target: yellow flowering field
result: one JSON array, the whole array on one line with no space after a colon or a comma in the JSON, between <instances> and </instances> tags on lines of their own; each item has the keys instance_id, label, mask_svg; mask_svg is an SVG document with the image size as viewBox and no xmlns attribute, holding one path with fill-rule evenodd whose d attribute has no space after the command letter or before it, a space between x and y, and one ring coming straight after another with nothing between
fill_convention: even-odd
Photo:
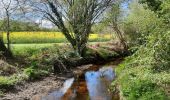
<instances>
[{"instance_id":1,"label":"yellow flowering field","mask_svg":"<svg viewBox=\"0 0 170 100\"><path fill-rule=\"evenodd\" d=\"M31 43L58 43L67 42L66 38L64 36L61 32L12 32L11 34L10 32L10 37L11 43L16 44ZM111 34L90 34L90 38L89 41L92 42L98 42L107 41L111 39L111 37L112 39ZM4 35L4 40L6 43L6 35L4 32L3 37Z\"/></svg>"}]
</instances>

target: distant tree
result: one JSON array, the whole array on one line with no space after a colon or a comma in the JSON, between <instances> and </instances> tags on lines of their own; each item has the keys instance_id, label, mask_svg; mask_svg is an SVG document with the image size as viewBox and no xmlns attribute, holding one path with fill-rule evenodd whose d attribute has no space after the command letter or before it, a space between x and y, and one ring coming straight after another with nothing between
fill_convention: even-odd
<instances>
[{"instance_id":1,"label":"distant tree","mask_svg":"<svg viewBox=\"0 0 170 100\"><path fill-rule=\"evenodd\" d=\"M128 49L126 41L124 37L124 34L120 26L120 19L121 19L123 15L122 16L121 5L123 2L123 0L118 0L120 1L116 1L115 4L112 5L108 12L107 16L105 17L107 17L106 20L105 20L108 25L112 27L111 28L115 31L114 32L120 41L126 51Z\"/></svg>"},{"instance_id":2,"label":"distant tree","mask_svg":"<svg viewBox=\"0 0 170 100\"><path fill-rule=\"evenodd\" d=\"M4 18L5 20L6 21L4 25L5 25L5 30L7 34L7 47L10 52L10 20L11 14L15 12L17 10L18 6L18 2L14 0L0 0L0 4L2 8L1 8L3 12L4 10L5 16Z\"/></svg>"},{"instance_id":3,"label":"distant tree","mask_svg":"<svg viewBox=\"0 0 170 100\"><path fill-rule=\"evenodd\" d=\"M99 23L95 23L92 27L91 33L95 33L100 34L110 33L112 31L110 27L107 26L101 22Z\"/></svg>"},{"instance_id":4,"label":"distant tree","mask_svg":"<svg viewBox=\"0 0 170 100\"><path fill-rule=\"evenodd\" d=\"M131 44L136 46L137 45L141 45L146 43L147 39L148 36L153 33L153 30L154 32L156 28L163 26L162 19L160 18L158 18L157 14L152 11L149 9L145 9L142 4L141 4L136 1L135 1L131 3L129 7L129 13L127 17L125 18L124 22L123 29L126 34L127 37Z\"/></svg>"},{"instance_id":5,"label":"distant tree","mask_svg":"<svg viewBox=\"0 0 170 100\"><path fill-rule=\"evenodd\" d=\"M163 1L165 0L139 0L139 4L140 3L148 4L146 5L153 11L157 12L157 11L161 10L161 6L162 2Z\"/></svg>"},{"instance_id":6,"label":"distant tree","mask_svg":"<svg viewBox=\"0 0 170 100\"><path fill-rule=\"evenodd\" d=\"M34 8L36 8L36 10L41 11L44 15L45 13L45 17L57 26L71 44L74 49L78 55L83 56L85 55L86 49L86 44L88 40L92 25L95 23L96 19L98 19L103 12L108 8L108 6L112 4L115 0L45 0L37 2L36 0L27 0L31 2L31 4L35 3ZM65 23L67 22L69 27L66 27Z\"/></svg>"},{"instance_id":7,"label":"distant tree","mask_svg":"<svg viewBox=\"0 0 170 100\"><path fill-rule=\"evenodd\" d=\"M165 23L170 27L169 23L170 25L170 0L139 0L139 3L145 4L148 6L145 8L148 8L158 14L159 17L163 18Z\"/></svg>"},{"instance_id":8,"label":"distant tree","mask_svg":"<svg viewBox=\"0 0 170 100\"><path fill-rule=\"evenodd\" d=\"M57 27L51 28L47 28L41 27L38 23L32 22L27 22L19 20L10 20L10 30L11 32L15 32L30 31L45 31L49 32L50 31L60 31L56 29L58 28ZM0 31L4 31L6 27L5 26L5 25L1 27ZM5 22L7 21L4 20L0 20L0 25Z\"/></svg>"}]
</instances>

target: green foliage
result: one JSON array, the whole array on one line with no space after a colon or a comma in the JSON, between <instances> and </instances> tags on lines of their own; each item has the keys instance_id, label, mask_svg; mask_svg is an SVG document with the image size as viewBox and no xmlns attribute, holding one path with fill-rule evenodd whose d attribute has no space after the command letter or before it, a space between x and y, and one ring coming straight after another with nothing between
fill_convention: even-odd
<instances>
[{"instance_id":1,"label":"green foliage","mask_svg":"<svg viewBox=\"0 0 170 100\"><path fill-rule=\"evenodd\" d=\"M168 27L170 27L170 25L169 26L168 24L170 24L170 4L170 0L163 0L162 4L161 5L161 10L158 12L162 15L159 16L163 17L163 18L165 22L166 23L167 23Z\"/></svg>"},{"instance_id":2,"label":"green foliage","mask_svg":"<svg viewBox=\"0 0 170 100\"><path fill-rule=\"evenodd\" d=\"M170 36L170 32L166 32L164 33L155 33L153 34L148 37L148 41L146 45L147 46L143 45L142 45L136 53L131 58L132 62L134 60L133 64L138 66L142 65L145 66L152 66L152 68L156 71L169 71L170 58L169 54L170 56L170 42L169 40ZM140 55L141 54L143 55Z\"/></svg>"},{"instance_id":3,"label":"green foliage","mask_svg":"<svg viewBox=\"0 0 170 100\"><path fill-rule=\"evenodd\" d=\"M12 78L0 76L0 88L4 88L5 87L6 88L12 85L14 85L15 81L15 80L10 79Z\"/></svg>"},{"instance_id":4,"label":"green foliage","mask_svg":"<svg viewBox=\"0 0 170 100\"><path fill-rule=\"evenodd\" d=\"M46 76L50 73L47 71L43 70L31 67L29 67L23 70L25 71L23 72L28 78L28 79L32 80L40 78L42 78L42 76Z\"/></svg>"},{"instance_id":5,"label":"green foliage","mask_svg":"<svg viewBox=\"0 0 170 100\"><path fill-rule=\"evenodd\" d=\"M33 22L26 22L15 20L10 20L10 24L11 28L10 26L10 31L15 32L29 31L33 32L31 31L57 31L59 30L49 29L39 27L39 25ZM7 22L4 20L0 20L0 25L2 25ZM5 30L5 26L3 26L0 30L3 31Z\"/></svg>"},{"instance_id":6,"label":"green foliage","mask_svg":"<svg viewBox=\"0 0 170 100\"><path fill-rule=\"evenodd\" d=\"M147 39L147 36L152 33L152 31L157 29L157 27L159 27L163 25L162 20L163 19L158 18L156 14L150 10L149 9L145 9L142 5L137 2L132 2L130 6L130 12L126 19L125 18L124 25L124 32L125 32L128 39L130 43L130 44L135 45L140 45L145 43Z\"/></svg>"},{"instance_id":7,"label":"green foliage","mask_svg":"<svg viewBox=\"0 0 170 100\"><path fill-rule=\"evenodd\" d=\"M131 42L136 42L135 47L137 46L137 50L133 55L129 57L121 64L119 66L116 70L118 77L113 83L113 85L119 83L121 92L123 97L129 100L137 100L135 99L142 100L168 100L170 97L168 92L168 86L170 86L170 73L169 75L170 69L170 33L168 28L168 24L164 21L162 17L158 18L156 13L152 12L151 10L145 9L144 9L143 5L141 5L136 2L134 2L133 4L132 2L130 13L127 18L125 24L126 30L125 28L125 32L126 34L127 32ZM165 18L166 21L169 18ZM165 4L168 5L167 1Z\"/></svg>"},{"instance_id":8,"label":"green foliage","mask_svg":"<svg viewBox=\"0 0 170 100\"><path fill-rule=\"evenodd\" d=\"M4 90L7 90L17 84L24 81L31 79L31 80L35 79L40 78L43 76L45 76L49 74L48 72L44 70L38 69L31 67L24 69L23 73L19 74L21 73L17 73L13 75L9 76L0 76L0 91L2 91L2 94Z\"/></svg>"},{"instance_id":9,"label":"green foliage","mask_svg":"<svg viewBox=\"0 0 170 100\"><path fill-rule=\"evenodd\" d=\"M95 23L92 27L92 31L91 29L92 33L91 31L92 35L94 33L95 34L96 33L100 35L98 37L93 39L89 38L89 42L98 42L102 41L100 42L105 41L111 40L108 38L103 37L103 35L110 33L112 33L113 29L112 31L112 28L106 25L106 22L102 22L104 23ZM112 38L114 39L115 38L115 34L112 34Z\"/></svg>"},{"instance_id":10,"label":"green foliage","mask_svg":"<svg viewBox=\"0 0 170 100\"><path fill-rule=\"evenodd\" d=\"M137 52L131 56L127 58L126 59L117 69L116 67L116 73L118 73L118 77L116 81L113 84L119 83L120 87L120 89L123 94L124 95L121 95L129 100L137 100L135 99L144 100L152 100L150 99L157 100L166 100L169 98L169 94L166 92L168 91L168 87L170 84L170 73L169 75L170 69L170 32L165 30L166 29L159 29L164 31L165 32L161 33L163 31L156 31L148 36L147 40L148 39L146 44L139 47Z\"/></svg>"},{"instance_id":11,"label":"green foliage","mask_svg":"<svg viewBox=\"0 0 170 100\"><path fill-rule=\"evenodd\" d=\"M27 79L26 75L22 74L18 74L20 73L9 76L0 76L0 91L5 89L9 89L9 88L14 86L16 84L24 80L28 80Z\"/></svg>"},{"instance_id":12,"label":"green foliage","mask_svg":"<svg viewBox=\"0 0 170 100\"><path fill-rule=\"evenodd\" d=\"M107 50L107 49L102 48L98 48L97 51L97 52L99 55L101 57L106 60L108 60L109 57L117 56L118 54L116 52Z\"/></svg>"},{"instance_id":13,"label":"green foliage","mask_svg":"<svg viewBox=\"0 0 170 100\"><path fill-rule=\"evenodd\" d=\"M141 4L142 3L147 4L148 7L152 10L156 12L160 10L161 8L162 1L165 1L163 0L139 0Z\"/></svg>"},{"instance_id":14,"label":"green foliage","mask_svg":"<svg viewBox=\"0 0 170 100\"><path fill-rule=\"evenodd\" d=\"M153 58L152 65L154 70L159 71L169 71L170 69L170 55L169 57L170 53L170 31L162 34L159 34L157 37L155 33L155 35L151 35L149 38L149 41L147 49L148 48L152 48L152 49L148 51L153 52L153 56L152 54Z\"/></svg>"},{"instance_id":15,"label":"green foliage","mask_svg":"<svg viewBox=\"0 0 170 100\"><path fill-rule=\"evenodd\" d=\"M170 0L139 0L141 4L142 3L147 5L146 9L147 8L148 8L157 13L159 17L163 18L165 23L169 26L167 27L170 27L168 24L170 23Z\"/></svg>"}]
</instances>

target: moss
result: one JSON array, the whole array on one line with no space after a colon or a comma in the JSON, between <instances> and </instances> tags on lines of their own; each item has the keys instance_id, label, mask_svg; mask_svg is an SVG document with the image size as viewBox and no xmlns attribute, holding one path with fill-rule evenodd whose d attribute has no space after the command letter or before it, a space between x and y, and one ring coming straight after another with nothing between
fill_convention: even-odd
<instances>
[{"instance_id":1,"label":"moss","mask_svg":"<svg viewBox=\"0 0 170 100\"><path fill-rule=\"evenodd\" d=\"M44 70L38 69L32 68L34 67L31 67L24 69L23 73L29 78L27 79L31 79L30 80L41 78L42 76L46 76L50 73L49 72Z\"/></svg>"},{"instance_id":2,"label":"moss","mask_svg":"<svg viewBox=\"0 0 170 100\"><path fill-rule=\"evenodd\" d=\"M101 58L105 59L106 60L111 57L117 56L118 54L116 52L107 50L102 48L98 48L97 52Z\"/></svg>"},{"instance_id":3,"label":"moss","mask_svg":"<svg viewBox=\"0 0 170 100\"><path fill-rule=\"evenodd\" d=\"M7 88L13 86L15 84L16 80L11 78L12 77L8 77L0 76L0 88L2 89L3 88Z\"/></svg>"}]
</instances>

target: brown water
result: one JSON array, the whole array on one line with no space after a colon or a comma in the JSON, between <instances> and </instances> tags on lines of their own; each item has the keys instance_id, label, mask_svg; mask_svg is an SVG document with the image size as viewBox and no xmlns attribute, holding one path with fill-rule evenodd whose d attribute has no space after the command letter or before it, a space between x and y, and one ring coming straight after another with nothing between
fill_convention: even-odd
<instances>
[{"instance_id":1,"label":"brown water","mask_svg":"<svg viewBox=\"0 0 170 100\"><path fill-rule=\"evenodd\" d=\"M49 94L48 96L42 97L42 99L40 100L119 100L119 98L117 94L115 94L111 93L108 89L111 83L114 79L115 78L115 74L113 68L113 66L104 66L99 69L93 69L93 67L83 74L78 76L78 78L71 78L65 81L65 82L62 88ZM95 66L94 68L96 68Z\"/></svg>"}]
</instances>

